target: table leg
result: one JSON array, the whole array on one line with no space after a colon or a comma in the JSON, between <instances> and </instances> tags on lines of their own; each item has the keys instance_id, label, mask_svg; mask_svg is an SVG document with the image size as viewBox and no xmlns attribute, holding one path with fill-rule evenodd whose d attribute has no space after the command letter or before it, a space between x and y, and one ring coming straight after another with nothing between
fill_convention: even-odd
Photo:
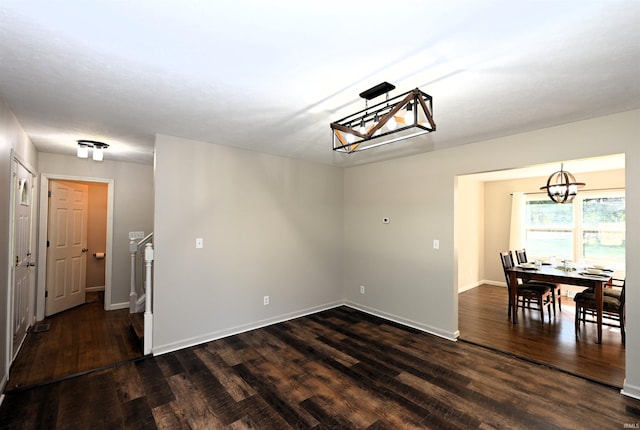
<instances>
[{"instance_id":1,"label":"table leg","mask_svg":"<svg viewBox=\"0 0 640 430\"><path fill-rule=\"evenodd\" d=\"M517 307L518 309L517 302L517 276L515 272L509 272L509 282L508 287L509 301L509 305L511 308L511 315L513 324L517 324Z\"/></svg>"},{"instance_id":2,"label":"table leg","mask_svg":"<svg viewBox=\"0 0 640 430\"><path fill-rule=\"evenodd\" d=\"M603 301L604 294L603 290L604 286L604 282L597 282L595 288L596 309L597 315L597 343L600 344L602 339Z\"/></svg>"}]
</instances>

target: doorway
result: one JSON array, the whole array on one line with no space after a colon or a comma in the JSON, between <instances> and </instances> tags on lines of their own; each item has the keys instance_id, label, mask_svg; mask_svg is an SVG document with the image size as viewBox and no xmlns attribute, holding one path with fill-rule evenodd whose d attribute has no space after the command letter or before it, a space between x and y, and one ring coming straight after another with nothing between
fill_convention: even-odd
<instances>
[{"instance_id":1,"label":"doorway","mask_svg":"<svg viewBox=\"0 0 640 430\"><path fill-rule=\"evenodd\" d=\"M118 307L114 310L111 301L112 258L113 224L114 181L110 179L41 174L38 231L38 281L36 296L36 318L40 323L35 326L47 326L42 330L31 330L10 369L11 383L6 390L18 389L114 365L141 357L142 351L129 327L129 309ZM96 211L87 210L87 245L80 247L88 249L84 253L86 260L86 297L80 305L45 318L46 309L47 267L51 259L47 249L47 240L51 240L50 224L52 208L49 204L48 190L62 183L70 189L87 188L89 196L97 197L98 204L89 203L87 207L96 206ZM102 275L91 274L91 264L103 267ZM91 240L92 231L102 238L102 243Z\"/></svg>"},{"instance_id":2,"label":"doorway","mask_svg":"<svg viewBox=\"0 0 640 430\"><path fill-rule=\"evenodd\" d=\"M92 249L84 246L87 261L86 266L90 274L87 280L90 290L97 291L102 289L104 293L104 310L111 310L111 274L112 266L111 261L113 236L113 180L109 179L46 174L42 174L40 184L40 209L39 226L38 279L36 309L36 319L40 321L44 319L47 309L47 268L50 264L48 260L47 243L49 236L49 225L50 215L48 194L52 181L62 181L73 184L82 184L92 189L100 202L92 215L88 217L87 226L93 226L87 229L87 236L102 236L102 241L97 239ZM92 229L97 226L101 228ZM102 268L103 278L101 275Z\"/></svg>"},{"instance_id":3,"label":"doorway","mask_svg":"<svg viewBox=\"0 0 640 430\"><path fill-rule=\"evenodd\" d=\"M524 318L514 327L507 318L507 300L504 274L499 259L499 252L522 247L511 243L511 216L514 193L536 194L552 172L559 167L559 163L459 176L456 180L455 236L456 240L456 295L458 314L459 339L519 356L602 382L621 387L624 376L625 349L621 342L620 333L611 332L601 345L584 341L588 336L576 340L574 324L574 309L571 298L566 296L562 300L562 311L548 323L541 325L538 318ZM625 164L624 153L606 156L570 161L571 171L589 186L581 193L624 188ZM609 363L609 375L615 379L603 379L601 368L592 363ZM563 286L563 295L574 288ZM476 218L468 214L480 214Z\"/></svg>"},{"instance_id":4,"label":"doorway","mask_svg":"<svg viewBox=\"0 0 640 430\"><path fill-rule=\"evenodd\" d=\"M93 182L76 182L57 180L49 180L48 202L47 261L46 297L45 316L49 316L85 303L87 291L104 291L105 280L107 198L108 184Z\"/></svg>"},{"instance_id":5,"label":"doorway","mask_svg":"<svg viewBox=\"0 0 640 430\"><path fill-rule=\"evenodd\" d=\"M34 209L33 193L35 176L32 169L15 154L12 154L12 186L10 195L11 221L11 250L12 254L9 290L9 316L11 335L7 351L9 364L14 361L27 335L27 330L31 325L34 313L34 295L35 277L33 271L34 264L32 253L35 246L33 231L33 223Z\"/></svg>"}]
</instances>

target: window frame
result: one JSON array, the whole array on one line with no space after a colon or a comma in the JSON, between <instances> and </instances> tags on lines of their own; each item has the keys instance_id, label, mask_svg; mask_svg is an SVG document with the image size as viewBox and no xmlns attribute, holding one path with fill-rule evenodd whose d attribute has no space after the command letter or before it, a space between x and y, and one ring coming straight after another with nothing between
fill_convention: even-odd
<instances>
[{"instance_id":1,"label":"window frame","mask_svg":"<svg viewBox=\"0 0 640 430\"><path fill-rule=\"evenodd\" d=\"M595 264L600 262L588 259L583 255L584 235L585 232L592 232L595 230L590 226L585 226L583 215L583 204L585 200L596 198L621 198L625 199L625 214L626 212L626 194L624 188L614 188L616 189L580 191L571 203L564 203L572 206L573 226L561 227L556 226L543 228L530 226L527 220L523 226L525 248L527 248L527 238L532 230L541 232L546 231L570 232L572 239L572 256L558 256L558 258L565 258L585 264ZM541 201L548 200L548 197L539 193L533 194L526 194L524 199L525 211L527 203L533 201ZM621 262L608 261L607 264L611 264L614 269L623 269L626 264L626 248L625 250L625 261ZM537 258L544 259L549 256L537 256L531 255L530 258ZM622 233L626 238L626 219L625 221ZM597 229L598 234L601 231L605 232L610 231Z\"/></svg>"}]
</instances>

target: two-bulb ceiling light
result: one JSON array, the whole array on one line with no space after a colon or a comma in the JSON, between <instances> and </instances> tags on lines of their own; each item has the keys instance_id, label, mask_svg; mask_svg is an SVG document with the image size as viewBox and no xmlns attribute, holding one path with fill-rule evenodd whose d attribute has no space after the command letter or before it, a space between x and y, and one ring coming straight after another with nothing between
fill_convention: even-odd
<instances>
[{"instance_id":1,"label":"two-bulb ceiling light","mask_svg":"<svg viewBox=\"0 0 640 430\"><path fill-rule=\"evenodd\" d=\"M557 203L571 203L577 194L579 188L585 186L585 183L577 182L574 176L568 172L563 170L563 164L561 164L561 170L553 173L548 179L546 185L540 188L540 190L546 190L551 200Z\"/></svg>"},{"instance_id":2,"label":"two-bulb ceiling light","mask_svg":"<svg viewBox=\"0 0 640 430\"><path fill-rule=\"evenodd\" d=\"M361 93L360 97L365 98L365 109L330 124L332 130L333 150L346 153L352 153L415 137L435 131L436 127L433 117L433 108L432 97L417 88L390 99L388 93L396 87L386 81ZM367 101L386 93L386 100L370 107Z\"/></svg>"},{"instance_id":3,"label":"two-bulb ceiling light","mask_svg":"<svg viewBox=\"0 0 640 430\"><path fill-rule=\"evenodd\" d=\"M89 140L78 140L77 156L80 158L88 158L89 154L89 148L92 148L92 157L94 161L103 161L104 155L104 150L110 146L108 144L101 142Z\"/></svg>"}]
</instances>

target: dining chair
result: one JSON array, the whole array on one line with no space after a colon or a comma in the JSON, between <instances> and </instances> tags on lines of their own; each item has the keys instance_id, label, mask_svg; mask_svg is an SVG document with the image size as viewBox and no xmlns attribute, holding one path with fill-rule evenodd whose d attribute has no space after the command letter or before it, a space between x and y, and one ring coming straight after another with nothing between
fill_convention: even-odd
<instances>
[{"instance_id":1,"label":"dining chair","mask_svg":"<svg viewBox=\"0 0 640 430\"><path fill-rule=\"evenodd\" d=\"M548 285L552 293L552 297L554 318L556 314L556 304L557 302L559 311L562 310L561 306L562 298L561 289L561 285L555 283L535 281L538 283ZM525 248L515 251L516 257L518 264L527 263L528 261Z\"/></svg>"},{"instance_id":2,"label":"dining chair","mask_svg":"<svg viewBox=\"0 0 640 430\"><path fill-rule=\"evenodd\" d=\"M516 306L524 309L539 310L542 324L544 324L544 308L547 307L549 322L551 321L551 313L550 308L552 303L550 286L534 281L524 283L518 283L516 290ZM511 282L507 270L515 268L512 251L501 252L500 256L507 285ZM508 316L511 317L511 301L509 301L509 307Z\"/></svg>"},{"instance_id":3,"label":"dining chair","mask_svg":"<svg viewBox=\"0 0 640 430\"><path fill-rule=\"evenodd\" d=\"M605 285L603 301L603 325L611 326L620 328L622 344L625 345L625 280L616 279L612 279L612 281ZM575 326L576 338L579 335L580 323L597 323L596 316L595 292L591 287L578 294L574 298L576 308L575 311Z\"/></svg>"}]
</instances>

